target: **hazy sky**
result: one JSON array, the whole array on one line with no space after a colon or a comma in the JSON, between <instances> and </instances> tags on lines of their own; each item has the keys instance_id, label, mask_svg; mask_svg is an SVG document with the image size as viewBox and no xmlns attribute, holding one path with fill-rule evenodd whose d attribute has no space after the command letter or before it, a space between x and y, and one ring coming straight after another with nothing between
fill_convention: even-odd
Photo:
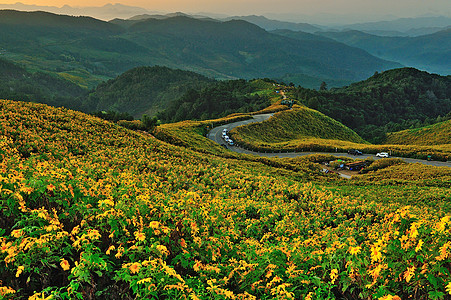
<instances>
[{"instance_id":1,"label":"hazy sky","mask_svg":"<svg viewBox=\"0 0 451 300\"><path fill-rule=\"evenodd\" d=\"M224 0L222 1L214 0L114 0L110 1L106 0L72 0L68 1L50 0L0 0L1 4L11 4L19 1L26 4L44 5L61 7L65 4L72 6L102 6L108 3L121 3L125 5L142 7L154 11L172 12L176 11L191 12L203 12L222 13L232 15L240 15L274 13L280 13L303 14L308 15L321 13L340 14L387 15L393 15L403 17L416 16L426 14L437 14L451 16L451 0Z\"/></svg>"}]
</instances>

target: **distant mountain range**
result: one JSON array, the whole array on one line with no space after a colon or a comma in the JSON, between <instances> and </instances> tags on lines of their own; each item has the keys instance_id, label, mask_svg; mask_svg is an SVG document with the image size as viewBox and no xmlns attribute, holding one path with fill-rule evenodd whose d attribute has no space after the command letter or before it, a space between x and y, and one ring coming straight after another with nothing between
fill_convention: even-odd
<instances>
[{"instance_id":1,"label":"distant mountain range","mask_svg":"<svg viewBox=\"0 0 451 300\"><path fill-rule=\"evenodd\" d=\"M385 59L399 62L405 65L444 75L451 75L451 28L431 34L415 37L385 37L373 35L357 31L331 32L322 32L318 34L346 44L350 46L357 47L363 49L376 56Z\"/></svg>"},{"instance_id":2,"label":"distant mountain range","mask_svg":"<svg viewBox=\"0 0 451 300\"><path fill-rule=\"evenodd\" d=\"M41 12L0 11L0 44L3 48L2 56L7 59L24 63L30 68L47 70L80 80L86 80L91 88L106 78L111 78L134 67L146 65L160 65L194 71L207 76L222 79L243 78L247 79L264 77L279 78L288 74L306 75L316 78L319 82L330 79L341 80L348 83L366 78L375 72L401 66L402 65L374 57L365 51L331 40L301 40L270 33L255 25L241 20L222 22L215 20L203 20L182 16L172 17L164 19L128 20L117 20L107 22L87 17L74 17Z\"/></svg>"},{"instance_id":3,"label":"distant mountain range","mask_svg":"<svg viewBox=\"0 0 451 300\"><path fill-rule=\"evenodd\" d=\"M89 16L104 20L110 20L116 18L129 18L141 14L155 14L159 12L152 12L144 8L124 5L116 3L117 4L109 4L99 7L74 7L67 5L61 7L49 6L29 5L18 2L14 4L0 4L0 9L10 9L24 11L43 11L59 14L79 16Z\"/></svg>"}]
</instances>

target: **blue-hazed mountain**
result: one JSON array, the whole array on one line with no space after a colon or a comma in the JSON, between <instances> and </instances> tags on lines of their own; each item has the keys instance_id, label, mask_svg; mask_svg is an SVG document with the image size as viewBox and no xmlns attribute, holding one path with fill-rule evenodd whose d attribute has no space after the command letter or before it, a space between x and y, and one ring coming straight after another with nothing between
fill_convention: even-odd
<instances>
[{"instance_id":1,"label":"blue-hazed mountain","mask_svg":"<svg viewBox=\"0 0 451 300\"><path fill-rule=\"evenodd\" d=\"M236 16L230 17L223 19L224 21L237 20L243 20L254 24L266 30L275 30L282 29L297 31L302 31L312 33L321 29L316 26L306 23L298 23L282 21L269 19L263 16L251 15L249 16Z\"/></svg>"},{"instance_id":2,"label":"blue-hazed mountain","mask_svg":"<svg viewBox=\"0 0 451 300\"><path fill-rule=\"evenodd\" d=\"M364 33L360 31L328 32L317 32L321 35L344 43L350 46L361 48L376 56L386 59L396 61L405 65L410 66L428 71L445 75L451 74L451 28L446 29L432 34L415 37L385 37Z\"/></svg>"},{"instance_id":3,"label":"blue-hazed mountain","mask_svg":"<svg viewBox=\"0 0 451 300\"><path fill-rule=\"evenodd\" d=\"M45 70L62 74L75 81L85 80L91 88L102 80L113 77L134 67L146 65L160 65L193 71L212 77L224 79L268 77L279 78L287 74L303 74L323 80L330 78L348 81L354 81L366 78L375 72L400 66L399 64L377 58L364 51L335 42L299 40L270 33L251 23L238 20L223 22L196 19L184 16L180 16L160 20L152 19L140 21L105 22L87 17L73 17L40 12L29 13L13 11L0 11L0 49L6 58L26 64L29 68Z\"/></svg>"}]
</instances>

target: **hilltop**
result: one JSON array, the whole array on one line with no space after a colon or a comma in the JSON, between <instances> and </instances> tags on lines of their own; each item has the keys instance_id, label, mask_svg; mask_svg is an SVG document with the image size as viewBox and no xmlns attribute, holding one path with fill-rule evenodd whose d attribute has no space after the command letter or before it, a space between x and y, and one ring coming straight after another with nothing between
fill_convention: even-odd
<instances>
[{"instance_id":1,"label":"hilltop","mask_svg":"<svg viewBox=\"0 0 451 300\"><path fill-rule=\"evenodd\" d=\"M230 134L239 144L250 144L257 149L264 145L273 145L276 147L280 144L296 144L300 142L313 139L322 140L333 140L346 141L356 143L364 143L363 139L350 129L336 121L317 111L301 106L295 106L290 110L284 111L277 113L268 120L261 123L255 123L233 129Z\"/></svg>"},{"instance_id":2,"label":"hilltop","mask_svg":"<svg viewBox=\"0 0 451 300\"><path fill-rule=\"evenodd\" d=\"M403 131L388 133L385 143L390 144L403 144L426 145L430 145L451 144L451 120L441 122L427 126L418 128L403 130Z\"/></svg>"}]
</instances>

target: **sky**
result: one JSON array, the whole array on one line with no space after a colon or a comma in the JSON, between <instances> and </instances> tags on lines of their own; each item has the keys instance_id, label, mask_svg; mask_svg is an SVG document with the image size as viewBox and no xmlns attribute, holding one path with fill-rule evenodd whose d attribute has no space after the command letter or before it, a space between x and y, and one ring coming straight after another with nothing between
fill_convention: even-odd
<instances>
[{"instance_id":1,"label":"sky","mask_svg":"<svg viewBox=\"0 0 451 300\"><path fill-rule=\"evenodd\" d=\"M102 6L108 3L121 3L125 5L142 7L152 11L167 12L171 12L180 11L188 13L205 12L232 15L267 14L281 14L304 15L327 14L342 15L383 16L411 17L425 15L440 15L451 16L451 0L224 0L222 1L214 0L106 0L32 0L0 0L0 4L12 4L19 1L26 4L30 4L48 6L56 6L60 7L66 4L73 6Z\"/></svg>"}]
</instances>

